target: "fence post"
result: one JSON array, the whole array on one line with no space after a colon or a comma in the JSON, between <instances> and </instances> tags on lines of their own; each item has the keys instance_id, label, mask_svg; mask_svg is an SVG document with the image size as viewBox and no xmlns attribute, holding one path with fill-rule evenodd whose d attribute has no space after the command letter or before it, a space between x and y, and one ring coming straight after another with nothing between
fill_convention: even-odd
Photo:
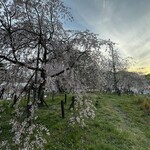
<instances>
[{"instance_id":1,"label":"fence post","mask_svg":"<svg viewBox=\"0 0 150 150\"><path fill-rule=\"evenodd\" d=\"M66 117L65 116L64 107L64 103L62 99L61 101L61 110L62 118Z\"/></svg>"},{"instance_id":2,"label":"fence post","mask_svg":"<svg viewBox=\"0 0 150 150\"><path fill-rule=\"evenodd\" d=\"M66 105L67 101L67 94L65 94L65 102L64 102Z\"/></svg>"},{"instance_id":3,"label":"fence post","mask_svg":"<svg viewBox=\"0 0 150 150\"><path fill-rule=\"evenodd\" d=\"M30 99L31 89L29 88L27 92L28 92L27 95L28 93L27 98L27 105L29 103Z\"/></svg>"},{"instance_id":4,"label":"fence post","mask_svg":"<svg viewBox=\"0 0 150 150\"><path fill-rule=\"evenodd\" d=\"M13 107L17 102L17 95L15 94L14 96L13 103L11 107Z\"/></svg>"},{"instance_id":5,"label":"fence post","mask_svg":"<svg viewBox=\"0 0 150 150\"><path fill-rule=\"evenodd\" d=\"M28 119L31 115L31 110L30 110L32 106L32 104L27 104L27 110L26 108L27 112L27 117ZM29 123L30 126L31 124L31 120L30 118L27 122Z\"/></svg>"},{"instance_id":6,"label":"fence post","mask_svg":"<svg viewBox=\"0 0 150 150\"><path fill-rule=\"evenodd\" d=\"M74 111L74 104L75 98L76 97L72 96L72 107Z\"/></svg>"},{"instance_id":7,"label":"fence post","mask_svg":"<svg viewBox=\"0 0 150 150\"><path fill-rule=\"evenodd\" d=\"M54 96L55 92L53 91L52 90L51 96L52 102L54 100Z\"/></svg>"},{"instance_id":8,"label":"fence post","mask_svg":"<svg viewBox=\"0 0 150 150\"><path fill-rule=\"evenodd\" d=\"M70 106L69 109L73 108L74 111L74 104L75 98L76 97L72 96L72 101Z\"/></svg>"}]
</instances>

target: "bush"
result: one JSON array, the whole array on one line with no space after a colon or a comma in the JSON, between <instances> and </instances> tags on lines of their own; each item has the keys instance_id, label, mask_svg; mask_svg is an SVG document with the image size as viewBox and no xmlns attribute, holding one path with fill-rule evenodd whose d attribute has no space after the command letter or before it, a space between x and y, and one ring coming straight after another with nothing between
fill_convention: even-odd
<instances>
[{"instance_id":1,"label":"bush","mask_svg":"<svg viewBox=\"0 0 150 150\"><path fill-rule=\"evenodd\" d=\"M141 105L141 108L145 111L149 113L150 113L150 99L145 99Z\"/></svg>"}]
</instances>

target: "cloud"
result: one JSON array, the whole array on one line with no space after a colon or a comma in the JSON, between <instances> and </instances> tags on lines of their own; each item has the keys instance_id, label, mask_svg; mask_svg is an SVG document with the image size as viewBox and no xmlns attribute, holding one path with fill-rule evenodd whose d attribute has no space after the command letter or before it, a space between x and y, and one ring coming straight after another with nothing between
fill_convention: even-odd
<instances>
[{"instance_id":1,"label":"cloud","mask_svg":"<svg viewBox=\"0 0 150 150\"><path fill-rule=\"evenodd\" d=\"M109 38L115 42L119 44L117 46L123 56L128 56L132 57L138 62L136 63L137 67L142 67L150 66L149 57L150 59L150 29L149 31L150 22L149 17L150 19L150 1L148 0L138 0L134 1L128 0L123 1L117 0L105 0L105 10L104 7L104 0L77 0L73 1L70 1L69 5L73 8L72 12L75 17L76 21L75 22L75 26L78 26L78 28L88 28L94 32L99 34L100 38L109 39Z\"/></svg>"}]
</instances>

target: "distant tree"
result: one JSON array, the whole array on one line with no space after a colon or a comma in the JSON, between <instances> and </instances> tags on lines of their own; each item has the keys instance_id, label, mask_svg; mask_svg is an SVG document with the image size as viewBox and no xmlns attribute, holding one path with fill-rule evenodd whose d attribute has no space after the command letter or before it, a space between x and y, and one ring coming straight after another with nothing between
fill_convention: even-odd
<instances>
[{"instance_id":1,"label":"distant tree","mask_svg":"<svg viewBox=\"0 0 150 150\"><path fill-rule=\"evenodd\" d=\"M150 74L146 74L145 77L147 79L149 86L150 84Z\"/></svg>"},{"instance_id":2,"label":"distant tree","mask_svg":"<svg viewBox=\"0 0 150 150\"><path fill-rule=\"evenodd\" d=\"M122 91L123 92L128 93L126 94L137 93L141 93L147 86L148 85L146 80L144 76L134 72L123 71L119 71L121 72L118 72L118 85Z\"/></svg>"},{"instance_id":3,"label":"distant tree","mask_svg":"<svg viewBox=\"0 0 150 150\"><path fill-rule=\"evenodd\" d=\"M106 69L105 73L109 75L107 77L106 75L107 80L106 78L107 84L105 84L109 87L108 90L114 90L119 96L120 94L120 88L118 84L119 80L118 79L118 73L119 71L123 71L127 70L128 66L129 66L130 58L122 58L117 49L115 49L115 43L110 42L110 44L108 44L109 49L108 50L108 58L106 59L106 63L105 63L107 67L106 68ZM109 76L109 79L108 77Z\"/></svg>"}]
</instances>

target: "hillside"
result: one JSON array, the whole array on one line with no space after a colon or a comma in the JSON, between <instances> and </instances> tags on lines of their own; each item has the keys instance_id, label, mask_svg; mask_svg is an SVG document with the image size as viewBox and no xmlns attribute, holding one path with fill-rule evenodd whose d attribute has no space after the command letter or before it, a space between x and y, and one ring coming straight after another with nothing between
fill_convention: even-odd
<instances>
[{"instance_id":1,"label":"hillside","mask_svg":"<svg viewBox=\"0 0 150 150\"><path fill-rule=\"evenodd\" d=\"M48 142L44 149L49 150L109 150L150 150L150 99L145 96L128 96L126 95L122 96L103 94L88 94L95 102L98 101L95 119L87 121L87 126L83 129L78 126L72 127L68 126L68 119L70 115L70 111L68 109L70 102L70 96L65 107L66 110L64 119L61 118L60 111L60 101L64 97L60 96L56 96L53 101L48 99L49 107L40 108L39 113L38 111L39 117L38 122L45 124L49 128L50 132L50 137L48 138ZM9 119L12 114L10 108L0 113L1 117L0 126L3 131L0 135L0 142L3 140L10 140L12 135L9 133L10 127L8 123ZM8 101L2 103L7 106Z\"/></svg>"}]
</instances>

